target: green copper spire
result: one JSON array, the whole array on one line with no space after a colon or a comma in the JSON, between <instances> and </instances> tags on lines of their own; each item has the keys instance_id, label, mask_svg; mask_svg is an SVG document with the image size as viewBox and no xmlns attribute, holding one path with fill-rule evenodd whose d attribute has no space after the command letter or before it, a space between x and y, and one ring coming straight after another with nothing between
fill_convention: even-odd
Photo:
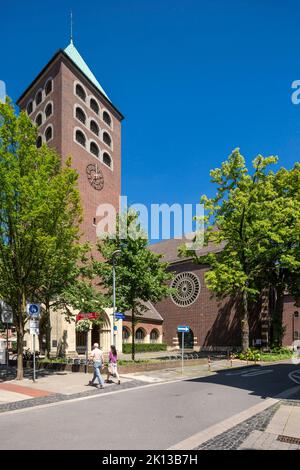
<instances>
[{"instance_id":1,"label":"green copper spire","mask_svg":"<svg viewBox=\"0 0 300 470\"><path fill-rule=\"evenodd\" d=\"M68 56L83 73L101 92L108 99L109 99L107 95L99 83L94 75L89 68L75 47L72 38L70 43L64 50L64 51Z\"/></svg>"}]
</instances>

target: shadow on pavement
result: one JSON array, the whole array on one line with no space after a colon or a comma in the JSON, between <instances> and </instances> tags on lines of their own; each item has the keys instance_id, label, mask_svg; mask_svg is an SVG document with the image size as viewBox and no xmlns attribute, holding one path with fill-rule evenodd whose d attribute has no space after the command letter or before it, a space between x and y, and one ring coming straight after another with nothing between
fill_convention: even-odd
<instances>
[{"instance_id":1,"label":"shadow on pavement","mask_svg":"<svg viewBox=\"0 0 300 470\"><path fill-rule=\"evenodd\" d=\"M189 379L185 381L201 383L217 384L225 386L248 390L251 395L256 395L262 398L273 398L288 389L299 386L300 389L300 364L296 365L291 363L283 363L277 364L270 363L263 365L259 364L251 366L247 366L219 371L215 371L214 375ZM288 377L290 373L297 373L292 375L298 380L298 384ZM300 390L297 391L293 399L300 400Z\"/></svg>"}]
</instances>

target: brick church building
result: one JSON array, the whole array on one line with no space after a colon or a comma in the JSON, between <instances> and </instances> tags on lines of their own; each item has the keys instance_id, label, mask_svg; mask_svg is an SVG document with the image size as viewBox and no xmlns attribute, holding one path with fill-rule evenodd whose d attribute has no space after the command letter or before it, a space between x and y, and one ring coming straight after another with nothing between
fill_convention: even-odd
<instances>
[{"instance_id":1,"label":"brick church building","mask_svg":"<svg viewBox=\"0 0 300 470\"><path fill-rule=\"evenodd\" d=\"M44 143L56 149L64 161L68 156L72 156L72 164L79 174L78 187L80 192L83 214L82 230L84 234L83 239L89 241L92 245L96 244L97 207L102 203L112 204L117 212L121 190L121 127L123 116L107 95L71 41L69 45L56 53L22 94L17 102L20 108L25 111L38 127L37 145ZM204 274L208 267L196 265L189 259L178 259L177 249L183 240L170 240L151 245L150 249L164 255L164 260L170 262L175 278L172 285L177 288L177 293L155 305L148 303L148 309L140 320L135 333L137 342L166 342L169 348L179 348L180 337L177 333L177 326L181 324L189 325L191 329L190 334L186 336L186 347L198 349L221 349L240 345L240 337L236 307L230 300L219 302L205 286ZM71 355L82 354L85 349L85 336L75 332L74 324L68 324L58 312L52 312L51 317L51 351L53 355L62 352ZM286 329L284 343L288 345L300 336L300 320L295 313L294 301L286 296L284 315ZM92 343L99 342L105 351L108 351L112 340L112 311L108 309L103 325L90 331L88 340L90 349ZM270 328L266 307L262 301L258 322L254 322L251 331L251 342L267 342ZM131 331L130 314L126 313L125 321L119 320L116 335L117 348L121 350L123 342L131 342ZM27 346L31 347L31 337L26 335ZM210 246L202 250L216 250Z\"/></svg>"},{"instance_id":2,"label":"brick church building","mask_svg":"<svg viewBox=\"0 0 300 470\"><path fill-rule=\"evenodd\" d=\"M17 100L20 109L25 111L38 128L37 147L45 143L50 147L54 147L62 157L62 162L71 155L72 165L77 171L79 175L78 183L83 211L83 220L81 228L83 233L83 241L89 241L92 246L96 245L97 206L103 203L112 205L118 211L121 192L121 124L124 116L111 101L71 40L70 44L64 49L59 49ZM62 352L72 355L83 353L85 349L85 335L75 332L74 324L68 324L58 312L51 312L51 351L53 355ZM137 325L137 341L150 342L150 341L161 342L162 336L162 318L154 307L149 304L147 313L141 320L141 326ZM88 336L89 349L94 342L100 343L105 351L109 350L112 339L113 322L112 317L112 309L108 309L102 327L94 327ZM116 343L120 351L123 343L130 340L129 329L122 325L122 320L118 320ZM27 346L31 347L31 338L28 334L25 339Z\"/></svg>"}]
</instances>

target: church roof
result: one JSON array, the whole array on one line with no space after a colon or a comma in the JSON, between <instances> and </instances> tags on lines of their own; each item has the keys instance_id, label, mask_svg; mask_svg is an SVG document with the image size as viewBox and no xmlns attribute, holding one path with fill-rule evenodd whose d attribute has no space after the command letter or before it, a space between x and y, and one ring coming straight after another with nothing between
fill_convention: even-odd
<instances>
[{"instance_id":1,"label":"church roof","mask_svg":"<svg viewBox=\"0 0 300 470\"><path fill-rule=\"evenodd\" d=\"M170 239L151 244L148 248L154 253L163 255L162 261L165 262L171 263L171 264L185 261L191 258L180 257L178 251L179 247L186 243L191 243L192 239L190 237L186 238L185 237L178 239ZM196 255L201 256L206 255L210 253L216 253L220 252L225 245L224 241L218 246L210 242L206 246L200 247L196 249Z\"/></svg>"},{"instance_id":2,"label":"church roof","mask_svg":"<svg viewBox=\"0 0 300 470\"><path fill-rule=\"evenodd\" d=\"M161 322L164 320L163 319L157 310L154 306L150 301L145 302L141 300L141 303L145 306L147 310L143 311L142 314L137 317L138 318L142 320L152 320ZM126 317L130 317L132 316L132 312L130 310L125 312Z\"/></svg>"},{"instance_id":3,"label":"church roof","mask_svg":"<svg viewBox=\"0 0 300 470\"><path fill-rule=\"evenodd\" d=\"M107 99L109 99L103 88L101 86L92 72L74 45L72 39L70 43L64 50L64 51L68 56L81 71L94 85Z\"/></svg>"}]
</instances>

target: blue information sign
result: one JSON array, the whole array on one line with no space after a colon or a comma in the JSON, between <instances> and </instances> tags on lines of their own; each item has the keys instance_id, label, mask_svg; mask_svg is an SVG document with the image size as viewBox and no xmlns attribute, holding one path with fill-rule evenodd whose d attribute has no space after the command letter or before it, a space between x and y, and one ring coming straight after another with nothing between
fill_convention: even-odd
<instances>
[{"instance_id":1,"label":"blue information sign","mask_svg":"<svg viewBox=\"0 0 300 470\"><path fill-rule=\"evenodd\" d=\"M189 326L178 326L177 329L178 332L182 332L186 333L189 332L190 328Z\"/></svg>"},{"instance_id":2,"label":"blue information sign","mask_svg":"<svg viewBox=\"0 0 300 470\"><path fill-rule=\"evenodd\" d=\"M39 318L40 314L40 306L39 304L29 303L27 305L27 314L32 318Z\"/></svg>"},{"instance_id":3,"label":"blue information sign","mask_svg":"<svg viewBox=\"0 0 300 470\"><path fill-rule=\"evenodd\" d=\"M115 314L115 318L124 320L125 319L125 315L124 314L120 312L116 312Z\"/></svg>"}]
</instances>

